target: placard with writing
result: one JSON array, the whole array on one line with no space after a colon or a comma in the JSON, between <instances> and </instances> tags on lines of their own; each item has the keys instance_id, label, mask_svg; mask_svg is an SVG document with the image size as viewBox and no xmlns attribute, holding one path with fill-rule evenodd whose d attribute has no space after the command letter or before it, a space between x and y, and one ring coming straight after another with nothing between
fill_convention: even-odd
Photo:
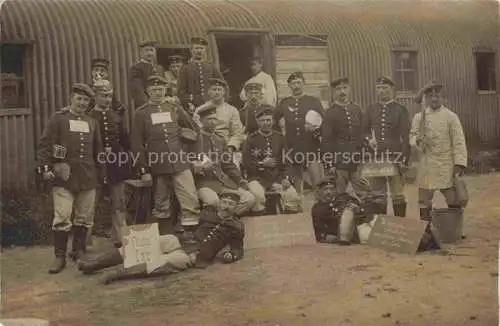
<instances>
[{"instance_id":1,"label":"placard with writing","mask_svg":"<svg viewBox=\"0 0 500 326\"><path fill-rule=\"evenodd\" d=\"M400 217L384 215L379 215L371 231L367 244L371 246L389 251L393 251L401 253L415 254L425 231L426 223L416 218L406 217L402 218Z\"/></svg>"},{"instance_id":2,"label":"placard with writing","mask_svg":"<svg viewBox=\"0 0 500 326\"><path fill-rule=\"evenodd\" d=\"M245 224L245 249L249 249L284 246L305 245L316 244L311 217L304 214L287 214L285 215L271 215L256 217L251 217L242 219Z\"/></svg>"},{"instance_id":3,"label":"placard with writing","mask_svg":"<svg viewBox=\"0 0 500 326\"><path fill-rule=\"evenodd\" d=\"M124 256L124 268L128 268L134 266L142 264L146 264L147 272L150 273L160 265L161 259L161 254L159 229L157 223L151 224L144 224L128 226L124 228L123 254Z\"/></svg>"}]
</instances>

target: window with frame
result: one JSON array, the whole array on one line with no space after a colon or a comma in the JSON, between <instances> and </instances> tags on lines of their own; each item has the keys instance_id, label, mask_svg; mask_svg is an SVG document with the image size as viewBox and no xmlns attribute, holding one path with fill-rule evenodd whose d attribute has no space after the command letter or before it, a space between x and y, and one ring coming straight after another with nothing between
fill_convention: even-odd
<instances>
[{"instance_id":1,"label":"window with frame","mask_svg":"<svg viewBox=\"0 0 500 326\"><path fill-rule=\"evenodd\" d=\"M3 43L1 46L1 56L0 60L1 64L1 76L2 85L1 108L22 108L26 106L25 93L26 89L26 85L24 69L25 62L26 44L19 44Z\"/></svg>"},{"instance_id":2,"label":"window with frame","mask_svg":"<svg viewBox=\"0 0 500 326\"><path fill-rule=\"evenodd\" d=\"M417 57L417 51L411 50L392 50L392 63L393 79L396 84L396 92L415 92L418 88L418 80Z\"/></svg>"},{"instance_id":3,"label":"window with frame","mask_svg":"<svg viewBox=\"0 0 500 326\"><path fill-rule=\"evenodd\" d=\"M476 52L475 54L476 76L477 90L485 92L496 92L496 77L495 56L495 52Z\"/></svg>"}]
</instances>

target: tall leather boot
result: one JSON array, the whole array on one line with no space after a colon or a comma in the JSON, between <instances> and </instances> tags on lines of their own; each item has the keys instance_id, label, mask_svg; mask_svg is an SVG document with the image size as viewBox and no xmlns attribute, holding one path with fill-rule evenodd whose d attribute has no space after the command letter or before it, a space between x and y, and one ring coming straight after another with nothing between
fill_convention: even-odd
<instances>
[{"instance_id":1,"label":"tall leather boot","mask_svg":"<svg viewBox=\"0 0 500 326\"><path fill-rule=\"evenodd\" d=\"M400 202L398 203L394 203L393 206L394 215L397 216L401 217L405 217L406 215L407 202Z\"/></svg>"},{"instance_id":2,"label":"tall leather boot","mask_svg":"<svg viewBox=\"0 0 500 326\"><path fill-rule=\"evenodd\" d=\"M54 231L54 248L55 258L53 262L48 271L51 274L55 274L61 272L65 268L66 264L66 257L68 241L69 232L63 231Z\"/></svg>"},{"instance_id":3,"label":"tall leather boot","mask_svg":"<svg viewBox=\"0 0 500 326\"><path fill-rule=\"evenodd\" d=\"M69 257L74 261L78 261L85 251L86 249L86 244L87 232L88 228L84 226L76 225L78 226L73 226L73 233L72 250L69 254Z\"/></svg>"},{"instance_id":4,"label":"tall leather boot","mask_svg":"<svg viewBox=\"0 0 500 326\"><path fill-rule=\"evenodd\" d=\"M431 210L432 212L432 207L428 207L424 208L420 208L420 219L424 221L432 221Z\"/></svg>"},{"instance_id":5,"label":"tall leather boot","mask_svg":"<svg viewBox=\"0 0 500 326\"><path fill-rule=\"evenodd\" d=\"M117 248L111 248L96 257L91 258L85 257L87 258L81 259L78 263L78 270L82 271L84 275L85 274L90 274L99 270L118 265L123 263L123 258Z\"/></svg>"}]
</instances>

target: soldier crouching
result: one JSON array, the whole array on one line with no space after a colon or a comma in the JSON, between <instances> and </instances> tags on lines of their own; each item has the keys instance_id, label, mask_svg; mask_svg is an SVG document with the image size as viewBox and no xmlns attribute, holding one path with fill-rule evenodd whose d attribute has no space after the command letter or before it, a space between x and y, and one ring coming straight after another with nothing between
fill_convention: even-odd
<instances>
[{"instance_id":1,"label":"soldier crouching","mask_svg":"<svg viewBox=\"0 0 500 326\"><path fill-rule=\"evenodd\" d=\"M40 140L37 156L44 180L53 182L53 189L54 217L53 222L55 259L49 270L49 273L58 273L63 270L66 265L67 244L70 230L73 230L72 252L69 257L76 261L85 250L87 231L92 228L95 212L96 190L101 180L105 184L105 172L103 164L99 160L98 154L103 151L99 127L96 120L84 114L94 93L87 84L73 84L70 106L55 113L51 118ZM71 221L74 206L74 222Z\"/></svg>"},{"instance_id":2,"label":"soldier crouching","mask_svg":"<svg viewBox=\"0 0 500 326\"><path fill-rule=\"evenodd\" d=\"M241 199L237 192L227 190L220 193L220 200L217 208L212 207L208 207L203 210L200 215L200 224L195 234L195 244L182 247L177 238L173 235L165 235L160 237L160 244L163 253L161 266L149 273L144 265L140 265L127 269L122 267L106 276L103 283L107 284L119 280L150 277L172 274L190 268L206 268L213 262L218 254L225 248L227 248L222 252L223 262L228 263L234 262L243 258L244 254L244 238L245 234L243 222L239 219L235 213L235 205Z\"/></svg>"}]
</instances>

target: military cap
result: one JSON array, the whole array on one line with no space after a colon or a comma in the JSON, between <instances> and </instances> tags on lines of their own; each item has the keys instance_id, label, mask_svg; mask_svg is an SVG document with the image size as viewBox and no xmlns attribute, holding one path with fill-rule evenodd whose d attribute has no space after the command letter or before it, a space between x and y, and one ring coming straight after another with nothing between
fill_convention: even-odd
<instances>
[{"instance_id":1,"label":"military cap","mask_svg":"<svg viewBox=\"0 0 500 326\"><path fill-rule=\"evenodd\" d=\"M108 59L102 58L96 58L92 60L92 68L97 67L101 67L107 69L109 68L110 62Z\"/></svg>"},{"instance_id":2,"label":"military cap","mask_svg":"<svg viewBox=\"0 0 500 326\"><path fill-rule=\"evenodd\" d=\"M387 85L391 86L395 86L395 83L391 78L384 76L377 78L376 83L379 84Z\"/></svg>"},{"instance_id":3,"label":"military cap","mask_svg":"<svg viewBox=\"0 0 500 326\"><path fill-rule=\"evenodd\" d=\"M147 87L152 86L164 85L164 86L168 84L168 82L166 79L159 75L151 75L147 80Z\"/></svg>"},{"instance_id":4,"label":"military cap","mask_svg":"<svg viewBox=\"0 0 500 326\"><path fill-rule=\"evenodd\" d=\"M249 91L254 90L259 91L263 89L263 85L262 83L252 82L251 83L247 83L244 88L246 90L244 91Z\"/></svg>"},{"instance_id":5,"label":"military cap","mask_svg":"<svg viewBox=\"0 0 500 326\"><path fill-rule=\"evenodd\" d=\"M331 177L325 177L318 182L317 187L320 188L329 185L336 185L336 181L335 178Z\"/></svg>"},{"instance_id":6,"label":"military cap","mask_svg":"<svg viewBox=\"0 0 500 326\"><path fill-rule=\"evenodd\" d=\"M208 84L211 86L221 86L228 87L228 85L226 81L222 79L218 78L209 78L208 80Z\"/></svg>"},{"instance_id":7,"label":"military cap","mask_svg":"<svg viewBox=\"0 0 500 326\"><path fill-rule=\"evenodd\" d=\"M342 84L348 84L349 82L348 78L346 77L340 77L331 81L330 86L334 88Z\"/></svg>"},{"instance_id":8,"label":"military cap","mask_svg":"<svg viewBox=\"0 0 500 326\"><path fill-rule=\"evenodd\" d=\"M168 57L169 62L172 63L178 63L183 61L183 56L179 55L172 55Z\"/></svg>"},{"instance_id":9,"label":"military cap","mask_svg":"<svg viewBox=\"0 0 500 326\"><path fill-rule=\"evenodd\" d=\"M90 97L94 97L95 95L95 94L91 87L86 84L82 83L74 83L72 86L72 92L85 95Z\"/></svg>"},{"instance_id":10,"label":"military cap","mask_svg":"<svg viewBox=\"0 0 500 326\"><path fill-rule=\"evenodd\" d=\"M424 94L435 93L439 93L443 87L443 85L434 80L432 80L422 88L422 93Z\"/></svg>"},{"instance_id":11,"label":"military cap","mask_svg":"<svg viewBox=\"0 0 500 326\"><path fill-rule=\"evenodd\" d=\"M266 115L273 115L274 111L274 107L270 105L264 104L258 107L256 112L255 114L255 118L259 118Z\"/></svg>"},{"instance_id":12,"label":"military cap","mask_svg":"<svg viewBox=\"0 0 500 326\"><path fill-rule=\"evenodd\" d=\"M102 79L100 80L98 80L94 83L93 88L96 93L112 93L113 91L112 85L111 84L108 80Z\"/></svg>"},{"instance_id":13,"label":"military cap","mask_svg":"<svg viewBox=\"0 0 500 326\"><path fill-rule=\"evenodd\" d=\"M219 194L219 198L229 198L235 201L235 202L239 202L240 198L240 196L238 192L226 189L225 189Z\"/></svg>"},{"instance_id":14,"label":"military cap","mask_svg":"<svg viewBox=\"0 0 500 326\"><path fill-rule=\"evenodd\" d=\"M208 104L210 105L203 106L198 109L197 113L200 118L201 118L214 114L216 114L216 109L218 108L214 105Z\"/></svg>"},{"instance_id":15,"label":"military cap","mask_svg":"<svg viewBox=\"0 0 500 326\"><path fill-rule=\"evenodd\" d=\"M304 76L302 72L298 71L299 72L294 72L290 74L287 80L287 81L289 84L292 80L296 79L300 79L305 80Z\"/></svg>"},{"instance_id":16,"label":"military cap","mask_svg":"<svg viewBox=\"0 0 500 326\"><path fill-rule=\"evenodd\" d=\"M142 48L150 46L152 47L156 47L158 44L158 42L157 41L147 40L149 41L145 41L139 44L139 48Z\"/></svg>"},{"instance_id":17,"label":"military cap","mask_svg":"<svg viewBox=\"0 0 500 326\"><path fill-rule=\"evenodd\" d=\"M195 44L207 46L208 44L207 40L201 37L192 37L190 41L191 44Z\"/></svg>"}]
</instances>

